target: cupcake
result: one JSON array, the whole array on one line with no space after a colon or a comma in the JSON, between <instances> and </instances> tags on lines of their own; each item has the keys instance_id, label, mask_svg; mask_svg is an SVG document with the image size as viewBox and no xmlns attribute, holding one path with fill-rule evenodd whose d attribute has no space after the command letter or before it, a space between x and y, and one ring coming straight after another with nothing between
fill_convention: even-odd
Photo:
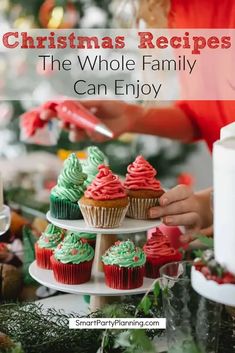
<instances>
[{"instance_id":1,"label":"cupcake","mask_svg":"<svg viewBox=\"0 0 235 353\"><path fill-rule=\"evenodd\" d=\"M157 171L141 156L138 156L133 163L128 166L128 171L124 185L126 189L129 199L130 203L129 208L127 214L128 217L138 219L148 219L148 212L149 208L153 207L158 205L158 200L164 192L159 181L156 178Z\"/></svg>"},{"instance_id":2,"label":"cupcake","mask_svg":"<svg viewBox=\"0 0 235 353\"><path fill-rule=\"evenodd\" d=\"M97 147L95 146L92 146L88 147L88 157L86 161L82 164L83 171L87 174L87 178L84 183L87 188L92 182L98 173L98 166L102 164L105 164L105 156L101 150Z\"/></svg>"},{"instance_id":3,"label":"cupcake","mask_svg":"<svg viewBox=\"0 0 235 353\"><path fill-rule=\"evenodd\" d=\"M81 284L89 281L91 276L91 272L94 255L94 251L92 247L88 244L82 241L73 233L66 236L64 240L56 249L53 256L51 258L52 269L54 274L55 279L59 282L66 284Z\"/></svg>"},{"instance_id":4,"label":"cupcake","mask_svg":"<svg viewBox=\"0 0 235 353\"><path fill-rule=\"evenodd\" d=\"M125 241L117 241L112 247L108 249L102 257L103 264L105 276L105 282L108 287L116 289L132 289L141 287L143 285L143 281L145 268L146 257L143 251L138 246L137 248L132 241L129 240Z\"/></svg>"},{"instance_id":5,"label":"cupcake","mask_svg":"<svg viewBox=\"0 0 235 353\"><path fill-rule=\"evenodd\" d=\"M38 240L35 244L35 253L37 265L42 268L47 269L51 269L50 257L51 257L55 249L58 245L63 239L63 229L59 228L52 224L49 224Z\"/></svg>"},{"instance_id":6,"label":"cupcake","mask_svg":"<svg viewBox=\"0 0 235 353\"><path fill-rule=\"evenodd\" d=\"M120 226L127 212L129 202L125 190L118 177L112 173L108 166L100 165L98 168L99 172L91 184L87 189L84 195L79 202L80 208L87 226L102 228L115 228Z\"/></svg>"},{"instance_id":7,"label":"cupcake","mask_svg":"<svg viewBox=\"0 0 235 353\"><path fill-rule=\"evenodd\" d=\"M172 247L168 238L157 228L156 231L143 247L146 257L145 276L151 278L155 278L159 277L159 269L164 265L171 262L178 261L182 261L182 254L177 250Z\"/></svg>"},{"instance_id":8,"label":"cupcake","mask_svg":"<svg viewBox=\"0 0 235 353\"><path fill-rule=\"evenodd\" d=\"M82 232L78 232L68 231L66 236L71 234L75 234L76 237L77 235L78 240L82 240L85 243L87 243L95 249L96 241L96 234L94 233Z\"/></svg>"},{"instance_id":9,"label":"cupcake","mask_svg":"<svg viewBox=\"0 0 235 353\"><path fill-rule=\"evenodd\" d=\"M81 219L82 217L78 203L78 200L83 196L85 188L84 182L87 177L85 173L83 173L81 165L75 153L72 153L69 157L64 163L64 167L60 175L59 174L57 185L52 189L50 197L50 211L52 216L58 219Z\"/></svg>"}]
</instances>

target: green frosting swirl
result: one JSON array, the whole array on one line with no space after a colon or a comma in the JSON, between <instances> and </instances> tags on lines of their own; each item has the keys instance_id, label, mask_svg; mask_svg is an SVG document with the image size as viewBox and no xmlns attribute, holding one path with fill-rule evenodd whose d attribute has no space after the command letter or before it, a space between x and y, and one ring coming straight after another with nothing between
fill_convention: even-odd
<instances>
[{"instance_id":1,"label":"green frosting swirl","mask_svg":"<svg viewBox=\"0 0 235 353\"><path fill-rule=\"evenodd\" d=\"M72 153L64 163L64 167L58 178L57 185L53 188L51 192L54 196L58 197L63 200L68 200L72 202L76 202L83 196L85 188L84 182L88 176L82 171L82 167L75 153Z\"/></svg>"},{"instance_id":2,"label":"green frosting swirl","mask_svg":"<svg viewBox=\"0 0 235 353\"><path fill-rule=\"evenodd\" d=\"M40 237L38 241L38 246L41 248L55 249L60 242L62 241L63 235L63 230L60 228L50 223Z\"/></svg>"},{"instance_id":3,"label":"green frosting swirl","mask_svg":"<svg viewBox=\"0 0 235 353\"><path fill-rule=\"evenodd\" d=\"M76 234L72 233L72 234L67 235L64 240L56 249L54 253L54 255L55 259L61 262L67 264L65 263L79 264L86 261L91 261L94 257L94 251L92 247L87 243L84 243L80 240L78 238Z\"/></svg>"},{"instance_id":4,"label":"green frosting swirl","mask_svg":"<svg viewBox=\"0 0 235 353\"><path fill-rule=\"evenodd\" d=\"M67 231L66 236L68 235L75 234L73 235L77 236L78 240L83 239L87 239L91 240L96 239L96 235L95 233L79 232Z\"/></svg>"},{"instance_id":5,"label":"green frosting swirl","mask_svg":"<svg viewBox=\"0 0 235 353\"><path fill-rule=\"evenodd\" d=\"M102 260L105 265L117 265L121 267L130 267L130 268L142 266L144 265L146 261L146 257L142 249L138 247L136 247L134 243L132 241L128 240L126 241L119 241L115 243L112 247L108 249L104 255L102 256Z\"/></svg>"},{"instance_id":6,"label":"green frosting swirl","mask_svg":"<svg viewBox=\"0 0 235 353\"><path fill-rule=\"evenodd\" d=\"M87 179L85 182L86 187L92 183L98 172L98 166L105 163L105 157L104 153L97 147L95 146L91 146L89 147L88 148L88 158L83 164L83 170L87 175Z\"/></svg>"}]
</instances>

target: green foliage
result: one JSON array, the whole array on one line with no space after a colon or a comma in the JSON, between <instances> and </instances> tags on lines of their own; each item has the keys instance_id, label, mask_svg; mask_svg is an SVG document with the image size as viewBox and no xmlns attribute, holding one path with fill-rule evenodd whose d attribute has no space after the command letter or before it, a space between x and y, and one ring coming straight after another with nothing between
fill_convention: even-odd
<instances>
[{"instance_id":1,"label":"green foliage","mask_svg":"<svg viewBox=\"0 0 235 353\"><path fill-rule=\"evenodd\" d=\"M29 273L29 265L34 261L35 257L34 245L36 241L36 238L30 228L31 227L25 226L23 229L23 236L24 254L23 269L23 273L24 283L27 284L32 284L36 283Z\"/></svg>"},{"instance_id":2,"label":"green foliage","mask_svg":"<svg viewBox=\"0 0 235 353\"><path fill-rule=\"evenodd\" d=\"M20 343L16 343L13 347L5 351L7 352L4 353L24 353L24 352Z\"/></svg>"},{"instance_id":3,"label":"green foliage","mask_svg":"<svg viewBox=\"0 0 235 353\"><path fill-rule=\"evenodd\" d=\"M138 329L134 330L131 330L125 331L119 334L115 341L115 348L120 348L120 347L124 348L123 353L156 353L156 349L146 335L144 330Z\"/></svg>"},{"instance_id":4,"label":"green foliage","mask_svg":"<svg viewBox=\"0 0 235 353\"><path fill-rule=\"evenodd\" d=\"M152 339L161 334L161 330L70 330L68 326L68 317L82 317L78 314L66 315L63 311L59 311L54 309L43 310L40 305L33 303L29 303L24 305L16 304L8 304L0 306L0 330L6 334L16 342L20 342L25 353L95 353L103 344L102 353L150 353L154 352L152 344ZM136 312L136 306L130 303L125 302L107 306L103 309L89 315L87 317L115 317L119 318L128 317L134 317ZM162 315L161 308L155 306L148 313L148 317L159 317ZM138 313L138 317L145 317L144 313Z\"/></svg>"},{"instance_id":5,"label":"green foliage","mask_svg":"<svg viewBox=\"0 0 235 353\"><path fill-rule=\"evenodd\" d=\"M198 239L203 245L207 246L207 247L212 249L214 246L214 242L213 238L211 238L201 235L203 236L199 236Z\"/></svg>"},{"instance_id":6,"label":"green foliage","mask_svg":"<svg viewBox=\"0 0 235 353\"><path fill-rule=\"evenodd\" d=\"M150 296L145 296L141 302L140 303L138 307L138 309L143 311L145 315L146 313L146 316L149 312L152 306L152 302L149 297Z\"/></svg>"}]
</instances>

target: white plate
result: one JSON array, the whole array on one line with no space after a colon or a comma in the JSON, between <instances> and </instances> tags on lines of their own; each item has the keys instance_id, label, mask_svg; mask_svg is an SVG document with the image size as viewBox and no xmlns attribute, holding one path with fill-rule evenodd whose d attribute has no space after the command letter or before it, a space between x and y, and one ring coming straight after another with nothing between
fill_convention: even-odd
<instances>
[{"instance_id":1,"label":"white plate","mask_svg":"<svg viewBox=\"0 0 235 353\"><path fill-rule=\"evenodd\" d=\"M196 270L195 267L192 267L192 271L191 276L192 286L194 290L204 297L210 300L214 301L218 303L235 307L235 285L231 284L219 284L216 282L211 280L207 280L203 274L199 271Z\"/></svg>"},{"instance_id":2,"label":"white plate","mask_svg":"<svg viewBox=\"0 0 235 353\"><path fill-rule=\"evenodd\" d=\"M48 221L59 227L69 230L74 231L87 232L91 233L104 234L127 234L136 233L149 230L149 229L157 227L161 224L160 220L138 220L129 218L125 218L121 226L120 227L111 229L97 228L90 227L85 224L84 220L62 220L51 217L49 210L47 216Z\"/></svg>"},{"instance_id":3,"label":"white plate","mask_svg":"<svg viewBox=\"0 0 235 353\"><path fill-rule=\"evenodd\" d=\"M154 279L144 278L144 283L142 287L136 289L128 290L120 290L112 289L106 286L104 280L104 274L101 272L95 275L93 274L90 281L86 283L79 285L68 285L57 282L54 278L52 270L48 270L40 269L36 264L36 260L29 266L29 272L32 277L38 282L43 285L47 287L55 289L63 292L75 294L85 294L101 296L118 296L139 294L144 293L153 285Z\"/></svg>"}]
</instances>

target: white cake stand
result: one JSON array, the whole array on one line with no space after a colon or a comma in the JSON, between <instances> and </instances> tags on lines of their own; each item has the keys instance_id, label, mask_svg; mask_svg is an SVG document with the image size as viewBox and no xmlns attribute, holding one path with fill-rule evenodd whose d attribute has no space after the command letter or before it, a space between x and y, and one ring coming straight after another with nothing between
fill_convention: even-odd
<instances>
[{"instance_id":1,"label":"white cake stand","mask_svg":"<svg viewBox=\"0 0 235 353\"><path fill-rule=\"evenodd\" d=\"M192 286L195 291L204 297L208 299L216 302L222 304L230 306L235 307L235 285L231 284L218 284L217 282L210 280L206 279L204 275L199 271L196 270L194 266L193 265L191 276Z\"/></svg>"},{"instance_id":2,"label":"white cake stand","mask_svg":"<svg viewBox=\"0 0 235 353\"><path fill-rule=\"evenodd\" d=\"M93 262L92 276L89 282L79 285L67 285L59 283L55 280L52 271L40 269L34 261L29 268L30 275L39 283L46 286L63 292L81 295L82 294L91 295L91 309L94 310L101 307L106 304L117 300L119 296L132 295L144 293L152 286L154 279L144 278L143 286L139 288L131 290L118 290L110 288L105 285L103 269L101 261L101 256L109 247L115 243L118 234L134 234L138 232L146 231L149 229L154 228L160 225L160 221L158 220L151 221L135 220L126 218L120 228L111 229L95 228L87 227L84 220L59 220L52 217L48 211L47 216L48 221L57 226L69 230L81 232L97 233L94 264Z\"/></svg>"}]
</instances>

